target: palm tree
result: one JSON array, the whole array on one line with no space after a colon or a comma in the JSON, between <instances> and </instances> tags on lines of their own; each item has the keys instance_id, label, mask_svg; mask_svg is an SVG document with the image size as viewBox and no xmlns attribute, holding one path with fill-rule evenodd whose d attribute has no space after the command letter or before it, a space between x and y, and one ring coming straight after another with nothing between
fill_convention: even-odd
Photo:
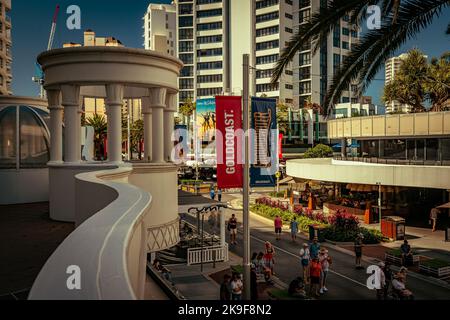
<instances>
[{"instance_id":1,"label":"palm tree","mask_svg":"<svg viewBox=\"0 0 450 320\"><path fill-rule=\"evenodd\" d=\"M412 106L412 112L421 112L425 111L424 102L426 98L426 84L428 80L428 63L423 53L417 49L412 49L402 62L398 73L395 79L386 85L384 91L383 100L388 103L395 101Z\"/></svg>"},{"instance_id":2,"label":"palm tree","mask_svg":"<svg viewBox=\"0 0 450 320\"><path fill-rule=\"evenodd\" d=\"M138 154L138 159L142 161L142 142L144 139L144 123L141 119L136 121L132 124L131 133L131 142L132 150L134 150L139 153Z\"/></svg>"},{"instance_id":3,"label":"palm tree","mask_svg":"<svg viewBox=\"0 0 450 320\"><path fill-rule=\"evenodd\" d=\"M379 29L369 30L361 39L360 43L353 45L350 54L343 62L340 69L334 76L324 102L324 109L330 114L334 104L340 97L343 91L347 90L350 84L356 80L359 85L358 89L360 93L365 91L377 73L382 67L386 59L393 55L400 46L431 24L433 20L441 14L443 9L450 5L450 0L329 0L327 8L321 8L319 12L313 15L311 20L301 25L286 47L283 51L274 71L271 83L276 83L302 46L306 43L313 43L313 53L316 53L327 39L336 24L347 15L351 17L350 23L361 25L366 19L366 13L369 5L379 5L382 10L382 22Z\"/></svg>"},{"instance_id":4,"label":"palm tree","mask_svg":"<svg viewBox=\"0 0 450 320\"><path fill-rule=\"evenodd\" d=\"M438 59L436 58L432 59L431 63L428 69L428 76L429 78L426 84L427 96L432 105L432 110L437 112L447 110L449 106L448 102L450 98L450 52L447 52Z\"/></svg>"},{"instance_id":5,"label":"palm tree","mask_svg":"<svg viewBox=\"0 0 450 320\"><path fill-rule=\"evenodd\" d=\"M106 137L107 133L107 122L104 116L98 114L94 114L93 116L86 119L86 125L94 128L94 136L95 154L97 159L99 159L102 155L102 150L104 150L104 138Z\"/></svg>"}]
</instances>

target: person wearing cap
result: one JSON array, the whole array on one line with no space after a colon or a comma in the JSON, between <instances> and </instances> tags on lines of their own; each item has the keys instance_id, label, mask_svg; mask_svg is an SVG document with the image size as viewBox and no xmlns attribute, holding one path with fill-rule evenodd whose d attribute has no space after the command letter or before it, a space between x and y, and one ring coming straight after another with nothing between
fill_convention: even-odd
<instances>
[{"instance_id":1,"label":"person wearing cap","mask_svg":"<svg viewBox=\"0 0 450 320\"><path fill-rule=\"evenodd\" d=\"M400 272L395 275L393 281L392 279L392 284L394 292L397 294L401 301L402 300L414 300L414 296L410 290L406 289L406 275L404 272Z\"/></svg>"},{"instance_id":2,"label":"person wearing cap","mask_svg":"<svg viewBox=\"0 0 450 320\"><path fill-rule=\"evenodd\" d=\"M328 253L328 250L324 248L321 248L319 252L319 256L318 257L322 267L321 278L321 283L320 294L322 294L326 292L328 292L328 290L326 287L326 282L330 264L331 264L331 258Z\"/></svg>"},{"instance_id":3,"label":"person wearing cap","mask_svg":"<svg viewBox=\"0 0 450 320\"><path fill-rule=\"evenodd\" d=\"M356 238L354 245L355 257L355 261L356 269L363 269L362 265L361 264L362 253L363 243L363 236L360 232Z\"/></svg>"},{"instance_id":4,"label":"person wearing cap","mask_svg":"<svg viewBox=\"0 0 450 320\"><path fill-rule=\"evenodd\" d=\"M303 247L300 251L301 262L303 275L304 282L307 284L309 284L309 271L310 257L311 259L309 247L307 243L305 243L304 242Z\"/></svg>"}]
</instances>

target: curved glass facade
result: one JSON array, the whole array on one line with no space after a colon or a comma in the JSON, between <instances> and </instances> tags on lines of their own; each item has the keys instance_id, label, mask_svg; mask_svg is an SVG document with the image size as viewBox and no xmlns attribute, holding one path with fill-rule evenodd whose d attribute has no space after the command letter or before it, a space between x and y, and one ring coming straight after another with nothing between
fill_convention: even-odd
<instances>
[{"instance_id":1,"label":"curved glass facade","mask_svg":"<svg viewBox=\"0 0 450 320\"><path fill-rule=\"evenodd\" d=\"M0 168L4 169L25 168L36 168L45 167L49 159L50 136L48 128L49 118L49 113L41 109L29 106L8 106L0 108Z\"/></svg>"}]
</instances>

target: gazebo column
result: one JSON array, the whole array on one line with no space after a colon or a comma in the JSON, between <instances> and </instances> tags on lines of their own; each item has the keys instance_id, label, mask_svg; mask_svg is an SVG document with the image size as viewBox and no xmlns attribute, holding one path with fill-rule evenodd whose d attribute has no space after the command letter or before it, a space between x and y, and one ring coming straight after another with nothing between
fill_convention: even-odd
<instances>
[{"instance_id":1,"label":"gazebo column","mask_svg":"<svg viewBox=\"0 0 450 320\"><path fill-rule=\"evenodd\" d=\"M106 99L107 121L107 144L108 162L113 163L119 164L123 162L122 157L122 120L121 122L124 90L123 85L114 84L112 85L106 85L106 93L107 97Z\"/></svg>"},{"instance_id":2,"label":"gazebo column","mask_svg":"<svg viewBox=\"0 0 450 320\"><path fill-rule=\"evenodd\" d=\"M150 94L150 100L152 111L152 163L164 163L164 110L166 103L166 94L167 90L164 88L153 88L149 90Z\"/></svg>"},{"instance_id":3,"label":"gazebo column","mask_svg":"<svg viewBox=\"0 0 450 320\"><path fill-rule=\"evenodd\" d=\"M166 101L166 108L164 111L164 157L166 161L171 162L172 158L173 143L172 139L175 123L174 114L176 111L176 103L177 101L176 94L167 94Z\"/></svg>"},{"instance_id":4,"label":"gazebo column","mask_svg":"<svg viewBox=\"0 0 450 320\"><path fill-rule=\"evenodd\" d=\"M54 164L58 164L63 162L63 143L62 139L63 135L63 109L61 105L61 92L58 90L47 90L47 96L50 113L50 137L51 141L50 156L50 162Z\"/></svg>"},{"instance_id":5,"label":"gazebo column","mask_svg":"<svg viewBox=\"0 0 450 320\"><path fill-rule=\"evenodd\" d=\"M81 124L79 120L79 103L80 87L76 85L62 85L61 88L62 100L62 104L64 108L65 130L64 161L67 163L77 163L81 161L81 149L79 133Z\"/></svg>"},{"instance_id":6,"label":"gazebo column","mask_svg":"<svg viewBox=\"0 0 450 320\"><path fill-rule=\"evenodd\" d=\"M144 122L144 161L150 162L152 159L152 110L150 107L150 101L149 97L143 97L142 100L142 110Z\"/></svg>"}]
</instances>

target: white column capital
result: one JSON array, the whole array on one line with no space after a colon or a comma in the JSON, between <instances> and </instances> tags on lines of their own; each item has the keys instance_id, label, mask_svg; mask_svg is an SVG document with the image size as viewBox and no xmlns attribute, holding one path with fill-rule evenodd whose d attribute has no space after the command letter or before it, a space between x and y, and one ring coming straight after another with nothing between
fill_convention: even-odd
<instances>
[{"instance_id":1,"label":"white column capital","mask_svg":"<svg viewBox=\"0 0 450 320\"><path fill-rule=\"evenodd\" d=\"M150 97L143 97L142 96L141 101L142 114L152 114L151 102Z\"/></svg>"},{"instance_id":2,"label":"white column capital","mask_svg":"<svg viewBox=\"0 0 450 320\"><path fill-rule=\"evenodd\" d=\"M62 105L66 107L67 106L78 107L79 105L80 93L80 86L76 85L62 85L61 87L62 101Z\"/></svg>"},{"instance_id":3,"label":"white column capital","mask_svg":"<svg viewBox=\"0 0 450 320\"><path fill-rule=\"evenodd\" d=\"M123 85L117 84L109 84L105 86L106 90L106 99L105 104L108 106L123 106L124 87Z\"/></svg>"},{"instance_id":4,"label":"white column capital","mask_svg":"<svg viewBox=\"0 0 450 320\"><path fill-rule=\"evenodd\" d=\"M167 93L166 98L166 112L177 112L177 94L175 93Z\"/></svg>"},{"instance_id":5,"label":"white column capital","mask_svg":"<svg viewBox=\"0 0 450 320\"><path fill-rule=\"evenodd\" d=\"M165 88L150 88L149 91L150 108L165 108L166 106L166 101L167 89Z\"/></svg>"},{"instance_id":6,"label":"white column capital","mask_svg":"<svg viewBox=\"0 0 450 320\"><path fill-rule=\"evenodd\" d=\"M47 91L48 108L51 109L62 109L61 102L61 91L59 90L47 90L46 93Z\"/></svg>"}]
</instances>

